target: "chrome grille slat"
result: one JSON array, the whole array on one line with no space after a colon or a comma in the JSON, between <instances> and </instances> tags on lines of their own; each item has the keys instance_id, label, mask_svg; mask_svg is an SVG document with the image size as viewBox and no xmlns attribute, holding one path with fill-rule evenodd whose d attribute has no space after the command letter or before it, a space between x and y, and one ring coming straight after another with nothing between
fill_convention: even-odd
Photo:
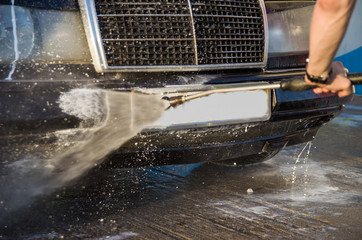
<instances>
[{"instance_id":1,"label":"chrome grille slat","mask_svg":"<svg viewBox=\"0 0 362 240\"><path fill-rule=\"evenodd\" d=\"M186 41L184 40L188 41L193 39L187 38L188 39L184 38L186 39L180 38L168 38L167 41ZM102 39L105 41L113 41L117 42L115 41L126 42L130 40L128 39ZM156 41L165 41L165 39L161 38L154 38L151 40ZM133 39L131 40L138 41L149 41L149 39Z\"/></svg>"},{"instance_id":2,"label":"chrome grille slat","mask_svg":"<svg viewBox=\"0 0 362 240\"><path fill-rule=\"evenodd\" d=\"M100 32L89 38L96 44L100 44L98 53L93 55L101 58L100 71L111 71L139 69L150 70L154 69L159 70L177 69L181 70L214 69L219 64L222 68L249 67L261 67L265 65L267 42L265 37L266 31L265 9L262 0L128 0L79 0L82 11L83 18L88 21L90 26L94 26L93 32Z\"/></svg>"},{"instance_id":3,"label":"chrome grille slat","mask_svg":"<svg viewBox=\"0 0 362 240\"><path fill-rule=\"evenodd\" d=\"M263 40L263 38L222 38L223 39L221 40L237 41L244 41L259 40ZM201 38L197 40L200 42L201 41L216 41L221 39L221 38Z\"/></svg>"},{"instance_id":4,"label":"chrome grille slat","mask_svg":"<svg viewBox=\"0 0 362 240\"><path fill-rule=\"evenodd\" d=\"M166 16L168 17L173 16L174 18L175 14L133 14L130 16L141 17L157 17L162 16L162 17ZM99 14L96 16L101 17L128 17L131 15L129 14ZM191 15L187 14L177 14L177 16L189 17Z\"/></svg>"}]
</instances>

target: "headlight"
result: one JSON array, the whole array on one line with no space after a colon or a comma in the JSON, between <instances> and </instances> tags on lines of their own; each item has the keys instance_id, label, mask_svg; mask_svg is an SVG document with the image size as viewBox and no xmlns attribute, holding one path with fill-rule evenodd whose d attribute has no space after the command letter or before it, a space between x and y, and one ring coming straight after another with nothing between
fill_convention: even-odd
<instances>
[{"instance_id":1,"label":"headlight","mask_svg":"<svg viewBox=\"0 0 362 240\"><path fill-rule=\"evenodd\" d=\"M42 41L41 45L41 49L38 53L40 59L49 60L56 60L81 63L91 63L91 59L87 42L84 32L83 25L79 13L75 11L66 11L44 10L35 10L36 16L39 22L39 29Z\"/></svg>"},{"instance_id":2,"label":"headlight","mask_svg":"<svg viewBox=\"0 0 362 240\"><path fill-rule=\"evenodd\" d=\"M305 52L308 51L309 43L309 34L312 11L313 11L313 6L308 6L295 9L286 10L268 14L269 28L269 53Z\"/></svg>"},{"instance_id":3,"label":"headlight","mask_svg":"<svg viewBox=\"0 0 362 240\"><path fill-rule=\"evenodd\" d=\"M268 12L269 40L268 65L268 69L275 68L301 67L305 65L305 60L308 54L309 44L309 36L310 24L314 5L304 5L298 6L303 3L295 3L292 8L289 3L279 3L280 9ZM282 6L286 7L284 10Z\"/></svg>"},{"instance_id":4,"label":"headlight","mask_svg":"<svg viewBox=\"0 0 362 240\"><path fill-rule=\"evenodd\" d=\"M27 9L20 7L14 6L17 33L14 39L14 32L13 19L11 10L11 6L0 5L0 61L13 61L15 58L15 54L14 45L17 44L19 59L26 59L30 54L34 47L34 26L30 11Z\"/></svg>"},{"instance_id":5,"label":"headlight","mask_svg":"<svg viewBox=\"0 0 362 240\"><path fill-rule=\"evenodd\" d=\"M83 25L78 11L66 11L52 10L5 5L0 5L0 63L11 63L15 58L15 50L17 46L19 56L18 60L26 61L27 60L34 62L38 61L52 63L91 63L91 59L87 42L84 32ZM10 8L14 7L16 27L16 35L14 35L13 14Z\"/></svg>"}]
</instances>

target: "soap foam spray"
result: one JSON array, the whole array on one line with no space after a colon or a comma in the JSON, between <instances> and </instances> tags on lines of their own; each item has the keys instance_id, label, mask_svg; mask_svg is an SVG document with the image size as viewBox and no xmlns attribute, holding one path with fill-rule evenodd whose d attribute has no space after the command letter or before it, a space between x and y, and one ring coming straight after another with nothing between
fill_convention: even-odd
<instances>
[{"instance_id":1,"label":"soap foam spray","mask_svg":"<svg viewBox=\"0 0 362 240\"><path fill-rule=\"evenodd\" d=\"M158 119L164 111L167 106L166 101L162 100L159 96L141 94L129 92L120 92L107 90L91 89L75 89L60 96L58 103L63 112L78 117L87 125L89 121L95 121L96 126L76 131L77 134L70 138L76 144L66 144L58 149L48 159L39 159L29 158L19 160L7 165L7 180L7 184L0 184L5 186L0 186L0 211L9 212L30 203L35 197L43 194L47 194L77 179L99 163L110 153L116 150L123 144L142 130L146 126L150 125Z\"/></svg>"}]
</instances>

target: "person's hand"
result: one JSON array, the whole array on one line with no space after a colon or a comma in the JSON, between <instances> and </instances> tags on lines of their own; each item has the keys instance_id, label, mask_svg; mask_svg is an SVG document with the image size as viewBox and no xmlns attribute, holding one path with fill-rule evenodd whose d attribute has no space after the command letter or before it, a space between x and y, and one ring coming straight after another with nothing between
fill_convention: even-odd
<instances>
[{"instance_id":1,"label":"person's hand","mask_svg":"<svg viewBox=\"0 0 362 240\"><path fill-rule=\"evenodd\" d=\"M328 93L330 92L335 93L337 93L339 97L344 97L349 95L353 93L353 87L351 81L347 78L347 74L343 65L341 62L333 62L331 65L332 72L329 77L327 84L320 84L314 83L308 80L306 76L305 75L305 80L308 84L313 85L317 85L318 87L312 90L317 94Z\"/></svg>"}]
</instances>

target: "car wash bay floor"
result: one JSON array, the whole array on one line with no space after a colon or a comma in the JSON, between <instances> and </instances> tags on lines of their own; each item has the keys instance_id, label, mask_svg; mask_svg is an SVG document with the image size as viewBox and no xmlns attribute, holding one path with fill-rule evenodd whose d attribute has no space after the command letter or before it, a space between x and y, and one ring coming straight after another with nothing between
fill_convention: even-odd
<instances>
[{"instance_id":1,"label":"car wash bay floor","mask_svg":"<svg viewBox=\"0 0 362 240\"><path fill-rule=\"evenodd\" d=\"M0 238L9 239L192 239L359 239L362 235L362 146L362 97L356 97L353 103L346 106L345 112L322 128L313 142L288 148L269 161L259 164L241 167L228 167L211 164L200 164L129 169L95 169L72 186L62 189L40 198L26 207L1 217Z\"/></svg>"}]
</instances>

